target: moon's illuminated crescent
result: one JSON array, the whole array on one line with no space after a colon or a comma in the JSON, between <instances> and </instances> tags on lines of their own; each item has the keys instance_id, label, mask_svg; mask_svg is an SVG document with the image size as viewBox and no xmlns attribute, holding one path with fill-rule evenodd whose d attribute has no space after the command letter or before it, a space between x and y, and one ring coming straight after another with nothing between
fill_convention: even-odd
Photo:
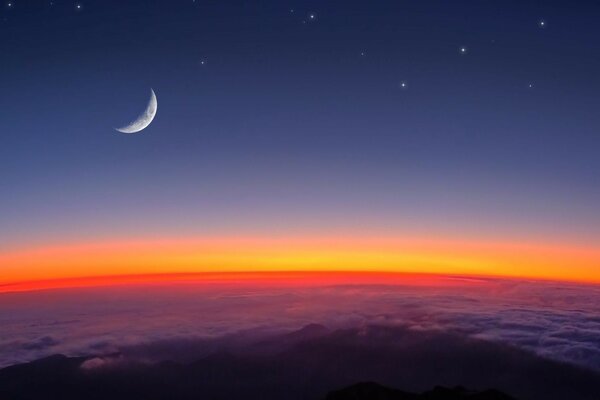
<instances>
[{"instance_id":1,"label":"moon's illuminated crescent","mask_svg":"<svg viewBox=\"0 0 600 400\"><path fill-rule=\"evenodd\" d=\"M135 120L128 125L121 128L116 128L117 131L124 133L135 133L139 132L149 126L155 117L157 112L157 99L154 91L151 88L151 97L149 102L144 112Z\"/></svg>"}]
</instances>

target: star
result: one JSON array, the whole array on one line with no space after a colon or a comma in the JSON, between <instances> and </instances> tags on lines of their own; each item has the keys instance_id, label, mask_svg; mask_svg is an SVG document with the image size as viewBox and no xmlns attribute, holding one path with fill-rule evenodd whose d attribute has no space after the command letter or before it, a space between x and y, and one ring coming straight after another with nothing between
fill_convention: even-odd
<instances>
[{"instance_id":1,"label":"star","mask_svg":"<svg viewBox=\"0 0 600 400\"><path fill-rule=\"evenodd\" d=\"M8 4L7 2L7 7L10 8L14 7L13 6L13 3L9 2Z\"/></svg>"},{"instance_id":2,"label":"star","mask_svg":"<svg viewBox=\"0 0 600 400\"><path fill-rule=\"evenodd\" d=\"M366 54L364 51L359 54L364 57Z\"/></svg>"},{"instance_id":3,"label":"star","mask_svg":"<svg viewBox=\"0 0 600 400\"><path fill-rule=\"evenodd\" d=\"M460 54L466 54L468 52L468 48L464 46L461 46L459 49Z\"/></svg>"},{"instance_id":4,"label":"star","mask_svg":"<svg viewBox=\"0 0 600 400\"><path fill-rule=\"evenodd\" d=\"M82 9L83 8L81 3L77 3L75 4L75 8L77 11L81 11Z\"/></svg>"},{"instance_id":5,"label":"star","mask_svg":"<svg viewBox=\"0 0 600 400\"><path fill-rule=\"evenodd\" d=\"M531 83L527 86L530 88L533 88L534 85Z\"/></svg>"},{"instance_id":6,"label":"star","mask_svg":"<svg viewBox=\"0 0 600 400\"><path fill-rule=\"evenodd\" d=\"M401 89L407 89L408 85L406 81L401 81L399 85Z\"/></svg>"},{"instance_id":7,"label":"star","mask_svg":"<svg viewBox=\"0 0 600 400\"><path fill-rule=\"evenodd\" d=\"M546 25L546 21L544 20L540 20L538 23L539 27L544 28Z\"/></svg>"},{"instance_id":8,"label":"star","mask_svg":"<svg viewBox=\"0 0 600 400\"><path fill-rule=\"evenodd\" d=\"M316 16L314 13L310 13L312 14L309 14L309 19L311 20L315 20Z\"/></svg>"}]
</instances>

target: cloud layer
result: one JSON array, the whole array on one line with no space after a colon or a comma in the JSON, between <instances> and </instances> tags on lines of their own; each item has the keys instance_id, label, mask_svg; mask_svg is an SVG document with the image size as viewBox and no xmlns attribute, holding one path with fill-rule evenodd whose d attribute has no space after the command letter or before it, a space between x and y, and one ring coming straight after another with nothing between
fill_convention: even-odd
<instances>
[{"instance_id":1,"label":"cloud layer","mask_svg":"<svg viewBox=\"0 0 600 400\"><path fill-rule=\"evenodd\" d=\"M92 395L94 399L128 400L132 398L186 400L199 398L279 400L283 398L291 400L323 399L328 391L358 382L374 381L411 391L423 391L437 385L452 387L462 385L478 390L495 388L524 400L534 399L557 400L596 400L600 389L600 374L563 363L548 360L529 352L508 345L470 338L460 334L433 330L417 331L407 327L371 324L333 330L312 323L297 331L276 334L252 330L209 339L170 339L124 347L116 354L77 358L56 356L0 370L0 392L16 398L38 399L55 398L73 400ZM160 361L167 355L170 361Z\"/></svg>"},{"instance_id":2,"label":"cloud layer","mask_svg":"<svg viewBox=\"0 0 600 400\"><path fill-rule=\"evenodd\" d=\"M568 362L600 372L600 287L498 280L465 281L447 285L415 286L357 285L314 287L219 287L187 285L182 286L102 288L4 294L0 298L0 366L24 362L57 353L73 356L109 354L154 343L194 341L230 337L237 332L246 332L240 341L269 334L294 330L311 323L323 324L330 329L357 327L373 324L404 327L412 331L436 331L506 344L536 353L546 358ZM157 347L153 353L154 358L171 359L175 350L171 346L161 350Z\"/></svg>"}]
</instances>

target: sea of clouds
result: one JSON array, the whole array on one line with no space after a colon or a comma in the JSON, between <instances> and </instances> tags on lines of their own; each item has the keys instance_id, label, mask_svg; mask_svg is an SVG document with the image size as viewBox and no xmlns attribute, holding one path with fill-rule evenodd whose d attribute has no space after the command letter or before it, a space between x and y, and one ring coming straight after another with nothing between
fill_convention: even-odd
<instances>
[{"instance_id":1,"label":"sea of clouds","mask_svg":"<svg viewBox=\"0 0 600 400\"><path fill-rule=\"evenodd\" d=\"M399 326L414 331L435 331L456 334L471 338L506 344L533 352L540 356L600 371L600 286L487 279L469 280L440 278L440 284L424 285L359 285L288 287L217 285L180 285L65 289L0 295L0 367L30 361L57 353L73 356L84 356L114 354L156 343L180 343L179 356L197 357L210 350L198 345L194 347L199 354L187 351L186 341L212 340L233 335L254 338L275 333L290 332L312 323L322 324L330 330L373 325ZM154 361L176 358L177 351L171 346L153 346Z\"/></svg>"}]
</instances>

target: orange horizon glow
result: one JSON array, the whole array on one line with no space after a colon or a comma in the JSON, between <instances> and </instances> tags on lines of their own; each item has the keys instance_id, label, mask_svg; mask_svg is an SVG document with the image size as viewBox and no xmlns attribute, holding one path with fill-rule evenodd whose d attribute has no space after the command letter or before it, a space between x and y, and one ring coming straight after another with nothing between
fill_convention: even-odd
<instances>
[{"instance_id":1,"label":"orange horizon glow","mask_svg":"<svg viewBox=\"0 0 600 400\"><path fill-rule=\"evenodd\" d=\"M331 271L283 271L279 272L245 272L156 274L144 275L123 275L58 279L22 282L0 285L0 293L22 292L53 289L99 287L131 286L187 285L199 284L204 285L234 286L238 288L244 286L253 287L299 287L333 285L349 285L364 284L378 285L387 284L423 287L478 286L488 283L486 278L432 274L419 274L387 272Z\"/></svg>"},{"instance_id":2,"label":"orange horizon glow","mask_svg":"<svg viewBox=\"0 0 600 400\"><path fill-rule=\"evenodd\" d=\"M216 274L231 273L336 272L337 277L354 273L389 273L503 277L600 283L600 248L542 243L514 243L502 241L395 238L260 238L212 238L108 241L92 243L77 243L17 250L0 254L0 292L19 287L23 288L48 287L55 285L62 287L70 282L76 286L93 279L104 284L118 283L128 280L154 282L179 276L198 276L209 273Z\"/></svg>"}]
</instances>

